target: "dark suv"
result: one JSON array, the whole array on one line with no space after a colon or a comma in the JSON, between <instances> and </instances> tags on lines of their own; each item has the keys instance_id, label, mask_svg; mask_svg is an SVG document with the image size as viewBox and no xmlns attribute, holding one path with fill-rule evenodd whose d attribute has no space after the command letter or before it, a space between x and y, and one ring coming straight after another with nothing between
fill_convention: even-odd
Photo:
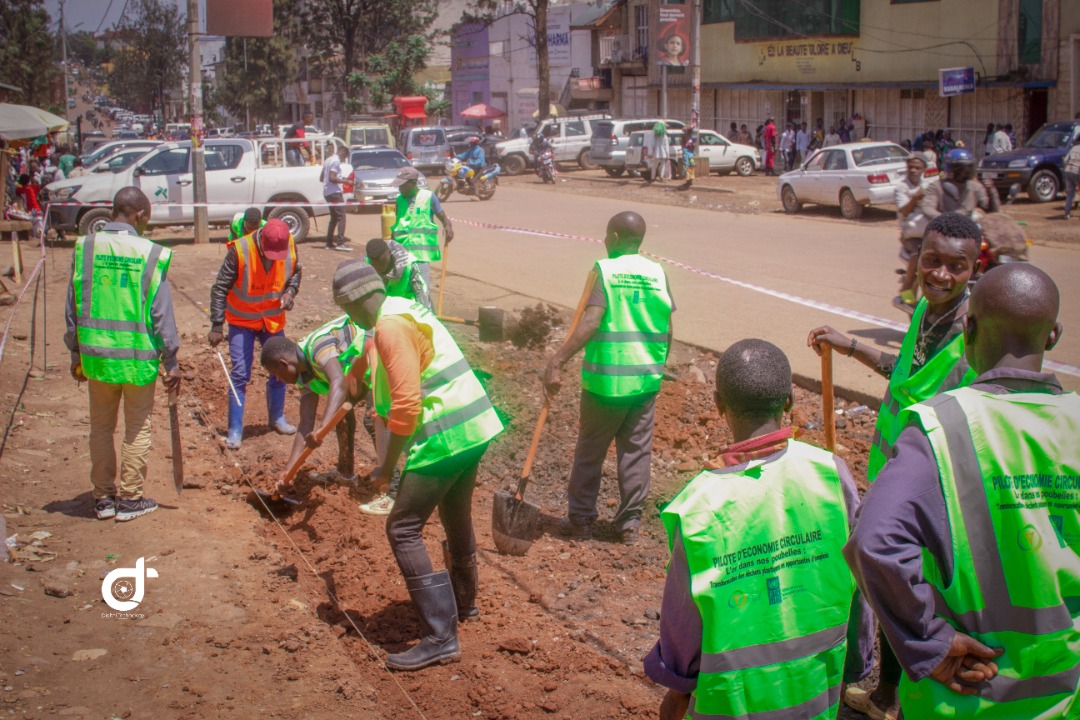
<instances>
[{"instance_id":1,"label":"dark suv","mask_svg":"<svg viewBox=\"0 0 1080 720\"><path fill-rule=\"evenodd\" d=\"M1006 192L1015 182L1025 186L1028 196L1035 202L1043 203L1053 201L1064 186L1064 157L1073 144L1080 141L1080 121L1073 120L1044 124L1024 145L1009 152L988 156L980 162L978 172L980 179L991 179L999 191Z\"/></svg>"}]
</instances>

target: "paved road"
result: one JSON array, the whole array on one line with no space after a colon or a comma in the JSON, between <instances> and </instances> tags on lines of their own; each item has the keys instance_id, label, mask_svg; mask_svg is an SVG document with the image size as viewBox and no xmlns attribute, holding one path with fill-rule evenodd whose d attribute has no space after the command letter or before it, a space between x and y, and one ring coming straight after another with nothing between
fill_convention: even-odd
<instances>
[{"instance_id":1,"label":"paved road","mask_svg":"<svg viewBox=\"0 0 1080 720\"><path fill-rule=\"evenodd\" d=\"M453 197L444 207L458 222L448 264L448 290L470 278L526 297L500 300L511 307L535 298L573 308L591 263L603 254L601 246L579 240L477 228L464 224L465 220L601 239L608 217L626 208L641 212L650 226L644 249L711 273L819 303L827 303L897 322L905 320L888 302L895 290L896 242L893 228L870 228L842 221L769 215L741 215L640 204L630 208L616 200L504 186L490 203ZM788 353L796 374L819 377L819 359L804 345L809 329L826 323L865 342L895 352L901 338L900 332L676 268L667 268L678 309L674 319L677 339L719 351L741 337L758 336L776 343ZM1038 247L1033 259L1049 271L1063 291L1062 320L1068 330L1050 359L1080 366L1080 250ZM835 373L837 385L878 397L882 380L857 363L837 359ZM1079 377L1062 375L1069 388L1080 388Z\"/></svg>"}]
</instances>

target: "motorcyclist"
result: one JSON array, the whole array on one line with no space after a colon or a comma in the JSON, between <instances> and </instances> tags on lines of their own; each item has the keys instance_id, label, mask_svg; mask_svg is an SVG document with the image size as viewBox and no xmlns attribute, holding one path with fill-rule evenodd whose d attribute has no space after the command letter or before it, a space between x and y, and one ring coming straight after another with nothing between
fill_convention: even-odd
<instances>
[{"instance_id":1,"label":"motorcyclist","mask_svg":"<svg viewBox=\"0 0 1080 720\"><path fill-rule=\"evenodd\" d=\"M456 158L464 164L458 170L457 177L467 181L471 189L475 191L476 180L486 164L485 154L479 137L474 135L468 139L468 147L461 153Z\"/></svg>"},{"instance_id":2,"label":"motorcyclist","mask_svg":"<svg viewBox=\"0 0 1080 720\"><path fill-rule=\"evenodd\" d=\"M549 151L554 152L554 149L548 137L548 133L545 129L543 132L539 131L534 135L530 144L529 150L532 155L535 169L539 175L541 170L541 158L545 152Z\"/></svg>"},{"instance_id":3,"label":"motorcyclist","mask_svg":"<svg viewBox=\"0 0 1080 720\"><path fill-rule=\"evenodd\" d=\"M981 184L975 176L975 158L966 148L954 148L945 154L945 167L947 176L938 183L928 186L919 205L919 209L929 221L946 212L959 212L976 221L985 214L1000 211L1000 202L997 190L989 180L984 180Z\"/></svg>"}]
</instances>

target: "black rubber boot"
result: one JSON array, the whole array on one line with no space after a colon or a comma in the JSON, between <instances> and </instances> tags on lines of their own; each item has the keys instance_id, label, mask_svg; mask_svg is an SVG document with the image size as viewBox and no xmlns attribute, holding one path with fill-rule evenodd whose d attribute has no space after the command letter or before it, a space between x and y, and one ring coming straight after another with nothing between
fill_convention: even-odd
<instances>
[{"instance_id":1,"label":"black rubber boot","mask_svg":"<svg viewBox=\"0 0 1080 720\"><path fill-rule=\"evenodd\" d=\"M447 542L443 540L442 545L444 563L449 571L458 610L458 621L464 621L478 617L480 613L475 603L478 587L478 574L475 553L455 558L450 555Z\"/></svg>"},{"instance_id":2,"label":"black rubber boot","mask_svg":"<svg viewBox=\"0 0 1080 720\"><path fill-rule=\"evenodd\" d=\"M449 573L443 571L426 575L406 578L407 588L424 630L424 634L419 643L406 651L388 656L385 663L389 669L407 671L418 670L434 664L442 664L459 661L460 657L460 648L457 636L457 609Z\"/></svg>"}]
</instances>

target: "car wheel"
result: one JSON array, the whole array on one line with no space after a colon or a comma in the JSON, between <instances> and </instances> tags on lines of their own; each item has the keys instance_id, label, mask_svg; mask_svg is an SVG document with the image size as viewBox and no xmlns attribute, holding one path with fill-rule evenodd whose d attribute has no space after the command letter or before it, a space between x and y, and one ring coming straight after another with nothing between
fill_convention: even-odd
<instances>
[{"instance_id":1,"label":"car wheel","mask_svg":"<svg viewBox=\"0 0 1080 720\"><path fill-rule=\"evenodd\" d=\"M450 182L445 181L441 181L436 185L435 193L441 203L445 201L450 197L452 189Z\"/></svg>"},{"instance_id":2,"label":"car wheel","mask_svg":"<svg viewBox=\"0 0 1080 720\"><path fill-rule=\"evenodd\" d=\"M845 188L841 192L839 200L841 212L842 216L846 219L857 219L862 216L864 208L856 199L850 189Z\"/></svg>"},{"instance_id":3,"label":"car wheel","mask_svg":"<svg viewBox=\"0 0 1080 720\"><path fill-rule=\"evenodd\" d=\"M1036 172L1032 177L1028 184L1027 191L1029 196L1034 202L1041 203L1052 202L1056 197L1060 187L1060 183L1056 174L1051 170L1045 168Z\"/></svg>"},{"instance_id":4,"label":"car wheel","mask_svg":"<svg viewBox=\"0 0 1080 720\"><path fill-rule=\"evenodd\" d=\"M296 243L300 243L307 237L310 227L310 219L306 212L301 208L297 207L276 207L268 214L268 219L278 219L284 222L287 226Z\"/></svg>"},{"instance_id":5,"label":"car wheel","mask_svg":"<svg viewBox=\"0 0 1080 720\"><path fill-rule=\"evenodd\" d=\"M736 171L740 176L747 177L752 175L754 171L754 165L752 160L747 157L741 157L736 161L735 168Z\"/></svg>"},{"instance_id":6,"label":"car wheel","mask_svg":"<svg viewBox=\"0 0 1080 720\"><path fill-rule=\"evenodd\" d=\"M508 175L514 176L522 174L526 168L526 162L523 156L515 154L507 156L504 160L502 164L503 171Z\"/></svg>"},{"instance_id":7,"label":"car wheel","mask_svg":"<svg viewBox=\"0 0 1080 720\"><path fill-rule=\"evenodd\" d=\"M801 210L802 204L798 198L793 188L789 185L785 185L781 192L781 198L784 211L789 214L793 214L797 213Z\"/></svg>"},{"instance_id":8,"label":"car wheel","mask_svg":"<svg viewBox=\"0 0 1080 720\"><path fill-rule=\"evenodd\" d=\"M622 176L625 172L625 168L611 168L605 167L604 170L607 175L613 178L618 178Z\"/></svg>"},{"instance_id":9,"label":"car wheel","mask_svg":"<svg viewBox=\"0 0 1080 720\"><path fill-rule=\"evenodd\" d=\"M579 166L584 170L596 170L599 166L591 157L591 151L587 148L579 152L578 161Z\"/></svg>"},{"instance_id":10,"label":"car wheel","mask_svg":"<svg viewBox=\"0 0 1080 720\"><path fill-rule=\"evenodd\" d=\"M87 236L102 230L104 226L112 221L112 212L110 209L100 208L91 210L85 213L79 221L78 227L80 235Z\"/></svg>"}]
</instances>

